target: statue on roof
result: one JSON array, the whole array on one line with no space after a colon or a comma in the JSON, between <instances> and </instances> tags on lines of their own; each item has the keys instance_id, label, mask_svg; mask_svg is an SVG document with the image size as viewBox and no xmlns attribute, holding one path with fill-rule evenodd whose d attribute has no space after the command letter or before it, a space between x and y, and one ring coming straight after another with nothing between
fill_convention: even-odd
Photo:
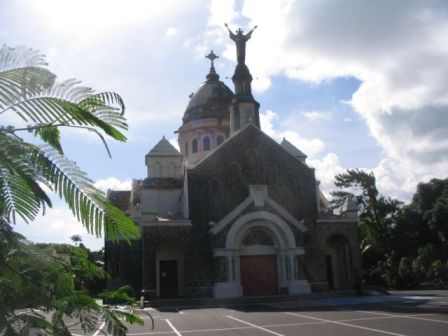
<instances>
[{"instance_id":1,"label":"statue on roof","mask_svg":"<svg viewBox=\"0 0 448 336\"><path fill-rule=\"evenodd\" d=\"M229 37L235 42L237 51L237 59L238 65L243 64L245 64L245 56L246 42L250 39L253 32L257 27L258 26L256 26L246 34L244 36L243 31L240 27L237 31L236 29L236 34L231 31L226 22L225 25L229 32Z\"/></svg>"}]
</instances>

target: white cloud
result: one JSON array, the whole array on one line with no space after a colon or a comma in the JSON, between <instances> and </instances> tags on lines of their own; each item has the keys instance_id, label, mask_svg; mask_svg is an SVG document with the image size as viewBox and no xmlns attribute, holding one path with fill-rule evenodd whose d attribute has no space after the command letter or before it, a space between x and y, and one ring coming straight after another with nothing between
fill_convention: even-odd
<instances>
[{"instance_id":1,"label":"white cloud","mask_svg":"<svg viewBox=\"0 0 448 336\"><path fill-rule=\"evenodd\" d=\"M115 177L111 177L104 179L100 179L95 182L95 187L105 192L110 189L113 190L130 190L131 188L131 180L127 180L121 181Z\"/></svg>"},{"instance_id":2,"label":"white cloud","mask_svg":"<svg viewBox=\"0 0 448 336\"><path fill-rule=\"evenodd\" d=\"M260 114L260 125L262 130L271 137L278 142L281 142L283 138L285 138L300 150L308 156L313 157L322 152L325 146L324 142L318 138L308 139L301 136L297 131L289 129L278 130L274 129L274 120L278 117L277 113L270 110L265 111L267 112Z\"/></svg>"},{"instance_id":3,"label":"white cloud","mask_svg":"<svg viewBox=\"0 0 448 336\"><path fill-rule=\"evenodd\" d=\"M312 167L316 168L316 177L320 182L320 188L327 198L330 198L329 193L335 190L334 179L335 176L345 171L345 168L342 167L339 161L337 154L333 153L328 153L321 159L308 159L307 164Z\"/></svg>"},{"instance_id":4,"label":"white cloud","mask_svg":"<svg viewBox=\"0 0 448 336\"><path fill-rule=\"evenodd\" d=\"M15 227L16 231L24 235L29 240L34 242L51 243L57 243L72 244L70 237L75 234L79 234L81 236L83 244L89 248L95 250L100 249L104 244L104 239L96 237L87 233L86 229L76 219L65 204L56 200L54 208L47 209L45 215L37 217L35 221L29 224L26 224L20 221Z\"/></svg>"},{"instance_id":5,"label":"white cloud","mask_svg":"<svg viewBox=\"0 0 448 336\"><path fill-rule=\"evenodd\" d=\"M173 27L169 27L165 32L165 37L169 38L172 37L176 36L178 32L178 29Z\"/></svg>"},{"instance_id":6,"label":"white cloud","mask_svg":"<svg viewBox=\"0 0 448 336\"><path fill-rule=\"evenodd\" d=\"M308 112L303 112L303 115L308 119L312 121L327 121L331 119L331 115L329 112L317 111L306 111Z\"/></svg>"},{"instance_id":7,"label":"white cloud","mask_svg":"<svg viewBox=\"0 0 448 336\"><path fill-rule=\"evenodd\" d=\"M338 2L308 0L298 1L271 1L245 0L240 14L249 20L248 27L258 24L260 28L256 30L247 46L247 61L254 76L261 78L261 86L254 81L254 89L263 90L269 89L272 76L283 75L315 85L341 77L354 77L362 82L350 101L352 105L366 123L370 132L384 150L385 158L376 171L381 174L380 183L383 189L394 194L401 194L415 188L415 183L433 176L446 177L448 170L448 70L448 48L445 42L448 38L448 1L361 1L357 0ZM225 58L234 53L234 46L226 41L225 46L233 51L224 54Z\"/></svg>"}]
</instances>

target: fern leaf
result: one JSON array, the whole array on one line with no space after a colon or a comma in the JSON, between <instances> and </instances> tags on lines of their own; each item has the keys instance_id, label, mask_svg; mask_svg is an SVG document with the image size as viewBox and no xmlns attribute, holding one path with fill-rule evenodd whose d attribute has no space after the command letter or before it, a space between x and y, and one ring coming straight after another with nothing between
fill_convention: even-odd
<instances>
[{"instance_id":1,"label":"fern leaf","mask_svg":"<svg viewBox=\"0 0 448 336\"><path fill-rule=\"evenodd\" d=\"M104 228L104 233L108 239L114 240L121 239L133 239L139 236L139 231L133 221L120 210L111 204L100 190L94 187L93 183L81 169L73 162L61 155L51 147L47 146L36 153L35 163L42 173L52 184L55 190L66 202L72 212L85 227L89 233L99 236ZM98 209L97 213L92 209ZM95 213L94 217L91 213Z\"/></svg>"}]
</instances>

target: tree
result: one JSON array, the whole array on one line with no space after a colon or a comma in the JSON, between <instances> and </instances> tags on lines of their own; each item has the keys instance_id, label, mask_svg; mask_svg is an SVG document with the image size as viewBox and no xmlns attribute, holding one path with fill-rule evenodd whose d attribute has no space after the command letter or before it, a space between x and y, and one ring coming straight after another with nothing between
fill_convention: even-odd
<instances>
[{"instance_id":1,"label":"tree","mask_svg":"<svg viewBox=\"0 0 448 336\"><path fill-rule=\"evenodd\" d=\"M427 183L422 183L418 184L416 193L413 198L412 204L422 215L423 219L427 224L431 230L437 234L441 243L448 244L448 178L446 179L433 179Z\"/></svg>"},{"instance_id":2,"label":"tree","mask_svg":"<svg viewBox=\"0 0 448 336\"><path fill-rule=\"evenodd\" d=\"M356 169L350 170L340 174L335 177L335 184L340 190L332 192L333 202L336 206L340 205L348 195L354 196L360 210L359 217L359 222L361 234L361 245L365 251L373 247L381 254L387 253L387 244L391 238L392 229L395 224L395 218L400 208L401 202L379 194L376 184L375 174Z\"/></svg>"},{"instance_id":3,"label":"tree","mask_svg":"<svg viewBox=\"0 0 448 336\"><path fill-rule=\"evenodd\" d=\"M126 330L118 317L123 317L126 321L142 323L142 320L131 314L104 309L97 304L94 299L76 290L72 275L75 270L84 274L96 270L94 265L85 261L85 255L81 252L74 253L77 263L69 265L35 250L13 231L12 226L18 217L27 222L33 221L39 213L52 205L47 188L57 193L67 204L74 215L86 228L88 232L99 236L103 235L112 240L137 238L140 233L132 220L109 202L103 193L94 187L92 181L74 162L67 159L64 155L60 140L61 130L65 128L83 129L97 135L110 155L105 136L121 141L127 140L120 130L128 129L124 117L124 105L120 96L114 92L97 93L74 80L56 82L56 76L47 69L44 57L36 51L24 48L9 48L5 46L0 49L0 116L3 120L0 125L0 335L16 335L25 333L66 335L70 333L64 321L65 316L75 318L85 333L93 329L98 318L105 319L108 331L116 335L124 335ZM50 321L33 308L38 308L53 315ZM10 120L9 124L5 125L5 120Z\"/></svg>"},{"instance_id":4,"label":"tree","mask_svg":"<svg viewBox=\"0 0 448 336\"><path fill-rule=\"evenodd\" d=\"M396 224L396 217L399 211L401 203L400 201L386 197L380 194L376 186L376 180L374 174L359 169L349 170L340 174L335 177L335 185L339 190L332 192L333 202L336 207L341 205L346 197L350 195L355 198L359 208L359 223L361 243L361 248L363 255L363 269L366 276L367 280L388 285L394 284L398 272L391 274L396 267L394 265L396 256L392 242L394 239L394 228Z\"/></svg>"},{"instance_id":5,"label":"tree","mask_svg":"<svg viewBox=\"0 0 448 336\"><path fill-rule=\"evenodd\" d=\"M76 235L72 235L70 238L77 247L82 240L81 236L78 234L74 234Z\"/></svg>"},{"instance_id":6,"label":"tree","mask_svg":"<svg viewBox=\"0 0 448 336\"><path fill-rule=\"evenodd\" d=\"M139 312L127 312L107 309L97 304L94 298L87 295L76 288L76 279L99 279L107 277L103 269L90 262L86 252L81 248L67 245L51 246L45 251L25 242L22 236L14 232L6 225L1 225L0 230L0 253L2 257L0 265L0 335L70 335L74 328L80 329L85 333L96 330L98 320L104 320L108 333L119 336L124 336L127 329L119 319L132 323L143 324L143 320L134 314ZM129 297L120 292L107 294L121 300L129 300ZM67 324L67 316L71 322Z\"/></svg>"}]
</instances>

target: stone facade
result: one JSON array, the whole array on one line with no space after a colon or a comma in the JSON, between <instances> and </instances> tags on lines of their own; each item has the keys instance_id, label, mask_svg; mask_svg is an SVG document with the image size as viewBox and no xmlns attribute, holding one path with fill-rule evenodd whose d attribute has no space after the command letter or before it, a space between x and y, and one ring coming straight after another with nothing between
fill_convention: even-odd
<instances>
[{"instance_id":1,"label":"stone facade","mask_svg":"<svg viewBox=\"0 0 448 336\"><path fill-rule=\"evenodd\" d=\"M127 283L132 285L137 293L142 289L149 297L199 297L203 296L230 297L245 295L271 295L288 293L292 294L331 289L352 288L355 271L360 265L356 206L348 199L340 215L333 215L328 208L328 202L319 189L313 169L306 164L306 155L285 139L280 145L259 129L258 103L253 99L250 89L249 71L234 77L235 86L241 81L249 85L246 92L236 92L235 96L220 80L212 65L206 80L191 98L179 130L180 153L164 138L145 156L149 174L144 180L134 180L130 192L110 191L109 198L134 219L141 231L141 239L128 243L115 244L106 241L106 267L113 277L108 286L115 287ZM250 114L240 114L247 104L251 105ZM231 126L236 117L240 124ZM192 148L195 138L197 142L192 153Z\"/></svg>"}]
</instances>

